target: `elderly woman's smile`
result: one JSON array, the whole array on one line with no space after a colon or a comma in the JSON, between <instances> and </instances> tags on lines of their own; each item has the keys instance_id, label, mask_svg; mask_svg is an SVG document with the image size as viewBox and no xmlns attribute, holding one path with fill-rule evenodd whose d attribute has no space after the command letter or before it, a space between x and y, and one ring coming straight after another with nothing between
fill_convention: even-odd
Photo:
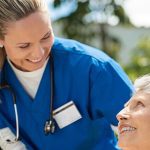
<instances>
[{"instance_id":1,"label":"elderly woman's smile","mask_svg":"<svg viewBox=\"0 0 150 150\"><path fill-rule=\"evenodd\" d=\"M136 131L136 128L132 126L129 124L121 124L117 127L119 128L119 132L120 136L125 134L132 133Z\"/></svg>"}]
</instances>

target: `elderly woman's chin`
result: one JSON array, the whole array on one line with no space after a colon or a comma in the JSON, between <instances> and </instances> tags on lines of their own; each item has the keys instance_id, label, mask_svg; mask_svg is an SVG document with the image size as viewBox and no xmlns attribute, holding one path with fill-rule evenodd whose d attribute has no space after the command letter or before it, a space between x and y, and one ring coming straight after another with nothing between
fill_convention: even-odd
<instances>
[{"instance_id":1,"label":"elderly woman's chin","mask_svg":"<svg viewBox=\"0 0 150 150\"><path fill-rule=\"evenodd\" d=\"M147 137L143 138L145 137L141 134L138 134L138 129L134 129L132 128L130 129L125 131L119 134L118 138L119 138L118 142L118 146L122 149L120 150L150 150L150 136L149 138Z\"/></svg>"},{"instance_id":2,"label":"elderly woman's chin","mask_svg":"<svg viewBox=\"0 0 150 150\"><path fill-rule=\"evenodd\" d=\"M136 133L135 132L137 131L126 131L120 134L119 135L118 146L123 150L139 150L137 149L138 145L136 143Z\"/></svg>"}]
</instances>

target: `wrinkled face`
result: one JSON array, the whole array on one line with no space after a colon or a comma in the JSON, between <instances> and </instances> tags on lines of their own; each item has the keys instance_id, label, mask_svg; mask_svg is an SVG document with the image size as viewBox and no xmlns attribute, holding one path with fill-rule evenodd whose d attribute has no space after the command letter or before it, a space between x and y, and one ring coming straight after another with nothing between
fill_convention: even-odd
<instances>
[{"instance_id":1,"label":"wrinkled face","mask_svg":"<svg viewBox=\"0 0 150 150\"><path fill-rule=\"evenodd\" d=\"M6 52L7 56L15 66L19 69L23 71L33 71L38 69L42 67L45 61L49 55L53 42L53 34L49 17L47 13L41 12L35 12L27 17L15 22L9 23L7 30L7 32L4 38L4 40L0 40L0 43L4 45Z\"/></svg>"},{"instance_id":2,"label":"wrinkled face","mask_svg":"<svg viewBox=\"0 0 150 150\"><path fill-rule=\"evenodd\" d=\"M124 150L150 150L150 94L140 92L135 95L125 104L125 108L121 111L118 113L117 118L119 121L118 127L119 133L118 139L119 137L118 143L119 147L120 147Z\"/></svg>"}]
</instances>

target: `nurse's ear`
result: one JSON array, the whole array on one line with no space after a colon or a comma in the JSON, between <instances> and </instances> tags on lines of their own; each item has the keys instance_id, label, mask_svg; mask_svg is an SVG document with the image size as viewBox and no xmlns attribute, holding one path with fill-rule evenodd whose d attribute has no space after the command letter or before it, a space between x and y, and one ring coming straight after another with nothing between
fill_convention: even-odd
<instances>
[{"instance_id":1,"label":"nurse's ear","mask_svg":"<svg viewBox=\"0 0 150 150\"><path fill-rule=\"evenodd\" d=\"M4 40L0 39L0 48L1 50L4 46Z\"/></svg>"}]
</instances>

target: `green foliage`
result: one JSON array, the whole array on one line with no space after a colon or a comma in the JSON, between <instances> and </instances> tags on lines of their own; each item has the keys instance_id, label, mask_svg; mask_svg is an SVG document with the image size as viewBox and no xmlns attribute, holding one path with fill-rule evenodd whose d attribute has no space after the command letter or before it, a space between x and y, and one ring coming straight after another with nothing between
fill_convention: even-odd
<instances>
[{"instance_id":1,"label":"green foliage","mask_svg":"<svg viewBox=\"0 0 150 150\"><path fill-rule=\"evenodd\" d=\"M62 24L62 28L63 34L64 35L68 38L74 39L87 44L95 47L95 45L93 45L93 39L96 38L99 44L98 48L103 50L109 55L115 59L117 59L121 44L119 40L115 37L110 35L107 29L109 17L114 16L118 18L119 22L120 23L124 24L128 24L129 20L125 13L123 8L122 6L123 0L120 0L120 4L118 3L114 0L105 1L101 0L78 0L77 3L78 6L75 12L71 13L69 16L62 18L57 21ZM90 14L94 12L96 12L96 14L100 14L103 16L103 20L96 19L96 16L92 16L94 20L88 21L85 18ZM58 6L62 4L63 4L64 1L56 0L54 0L54 6ZM92 7L91 5L92 2Z\"/></svg>"},{"instance_id":2,"label":"green foliage","mask_svg":"<svg viewBox=\"0 0 150 150\"><path fill-rule=\"evenodd\" d=\"M66 17L61 18L61 19L57 21L60 22L62 26L63 35L64 35L68 38L75 39L79 41L95 47L93 39L97 38L98 43L100 43L98 48L102 49L103 50L109 55L115 59L117 59L118 54L121 47L121 45L120 40L116 38L116 37L109 34L107 27L109 18L113 16L117 17L119 21L119 24L126 25L131 25L129 21L129 19L126 15L122 6L124 0L107 0L109 1L103 0L78 0L77 3L78 6L76 10L68 16ZM150 73L150 38L144 38L139 44L133 51L131 58L131 62L127 65L124 68L127 73L132 80L134 80L139 76L149 73ZM89 22L85 19L88 15L93 12L96 12L103 15L104 19L103 21L98 20L95 15L93 21ZM55 7L59 7L64 1L70 1L68 0L54 0L54 5ZM92 8L90 7L91 1L94 4Z\"/></svg>"},{"instance_id":3,"label":"green foliage","mask_svg":"<svg viewBox=\"0 0 150 150\"><path fill-rule=\"evenodd\" d=\"M117 16L119 19L119 23L125 25L129 25L130 23L128 16L126 15L124 10L122 6L123 5L114 5L114 12L113 12L115 16Z\"/></svg>"},{"instance_id":4,"label":"green foliage","mask_svg":"<svg viewBox=\"0 0 150 150\"><path fill-rule=\"evenodd\" d=\"M79 2L78 3L78 7L76 11L71 14L67 17L62 18L57 22L62 22L63 26L62 25L63 34L67 37L73 39L80 40L78 41L84 42L88 42L89 37L88 39L89 32L86 32L86 30L85 26L87 26L87 25L84 20L83 17L84 19L85 13L86 15L89 11L89 7L88 9L89 2L83 2L85 3ZM85 41L84 40L85 38Z\"/></svg>"},{"instance_id":5,"label":"green foliage","mask_svg":"<svg viewBox=\"0 0 150 150\"><path fill-rule=\"evenodd\" d=\"M56 7L59 7L61 4L61 0L54 0L53 4L55 8Z\"/></svg>"},{"instance_id":6,"label":"green foliage","mask_svg":"<svg viewBox=\"0 0 150 150\"><path fill-rule=\"evenodd\" d=\"M128 65L124 67L125 70L129 76L133 81L138 77L144 75L148 73L150 73L150 37L146 37L142 39L137 46L133 51L133 53L131 55L131 61Z\"/></svg>"}]
</instances>

